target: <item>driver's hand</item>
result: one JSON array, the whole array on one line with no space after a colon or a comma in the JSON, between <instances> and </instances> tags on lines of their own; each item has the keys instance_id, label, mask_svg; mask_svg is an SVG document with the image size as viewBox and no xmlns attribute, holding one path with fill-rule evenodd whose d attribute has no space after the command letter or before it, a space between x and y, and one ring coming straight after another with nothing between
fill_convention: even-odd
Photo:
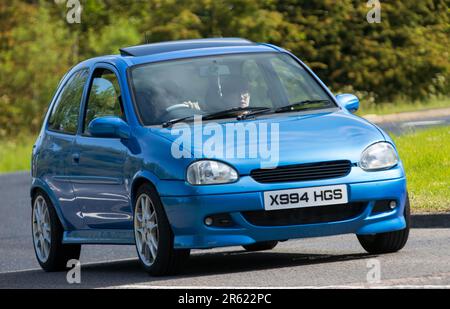
<instances>
[{"instance_id":1,"label":"driver's hand","mask_svg":"<svg viewBox=\"0 0 450 309\"><path fill-rule=\"evenodd\" d=\"M184 104L188 107L192 109L199 110L200 110L200 107L198 102L186 101L182 103Z\"/></svg>"}]
</instances>

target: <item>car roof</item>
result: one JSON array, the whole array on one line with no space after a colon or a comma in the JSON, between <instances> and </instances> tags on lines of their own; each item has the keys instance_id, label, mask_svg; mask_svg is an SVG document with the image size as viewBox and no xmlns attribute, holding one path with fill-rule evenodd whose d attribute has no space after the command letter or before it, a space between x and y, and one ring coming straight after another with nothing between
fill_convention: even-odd
<instances>
[{"instance_id":1,"label":"car roof","mask_svg":"<svg viewBox=\"0 0 450 309\"><path fill-rule=\"evenodd\" d=\"M255 45L255 43L245 39L237 38L213 38L211 39L205 39L183 40L165 42L141 45L123 48L120 49L121 55L124 56L145 56L177 51L198 49L209 48L226 47L251 46Z\"/></svg>"},{"instance_id":2,"label":"car roof","mask_svg":"<svg viewBox=\"0 0 450 309\"><path fill-rule=\"evenodd\" d=\"M245 39L237 38L213 38L207 39L182 40L156 43L120 48L120 55L107 55L89 59L77 65L75 68L100 62L106 62L114 64L122 63L127 67L141 64L168 60L215 55L239 53L270 52L281 52L285 50L273 45L264 43L256 43Z\"/></svg>"}]
</instances>

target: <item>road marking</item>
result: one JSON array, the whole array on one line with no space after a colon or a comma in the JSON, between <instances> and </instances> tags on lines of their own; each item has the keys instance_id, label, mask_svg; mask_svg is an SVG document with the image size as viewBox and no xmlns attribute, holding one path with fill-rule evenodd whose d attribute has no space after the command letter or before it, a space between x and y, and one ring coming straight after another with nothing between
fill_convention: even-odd
<instances>
[{"instance_id":1,"label":"road marking","mask_svg":"<svg viewBox=\"0 0 450 309\"><path fill-rule=\"evenodd\" d=\"M10 271L6 271L0 272L0 275L5 274L18 273L34 271L39 270L43 270L40 268L30 268L30 269L14 270Z\"/></svg>"},{"instance_id":2,"label":"road marking","mask_svg":"<svg viewBox=\"0 0 450 309\"><path fill-rule=\"evenodd\" d=\"M412 277L393 279L382 280L381 285L385 284L389 284L395 286L399 286L406 285L404 286L413 285L423 285L421 286L427 285L426 283L430 281L440 281L447 280L447 278L450 282L450 272L446 272L446 273L435 274L422 276L418 277ZM377 284L372 285L376 287Z\"/></svg>"},{"instance_id":3,"label":"road marking","mask_svg":"<svg viewBox=\"0 0 450 309\"><path fill-rule=\"evenodd\" d=\"M408 122L401 124L401 127L414 126L423 126L436 125L441 124L446 122L443 120L431 120L429 121L416 121Z\"/></svg>"},{"instance_id":4,"label":"road marking","mask_svg":"<svg viewBox=\"0 0 450 309\"><path fill-rule=\"evenodd\" d=\"M113 263L130 261L134 260L138 261L137 257L133 257L135 258L118 259L114 260L107 260L91 262L86 263L82 263L81 267L88 266L93 266L102 264ZM32 268L28 269L16 270L0 272L0 275L5 274L18 273L34 271L40 271L43 269L41 268Z\"/></svg>"},{"instance_id":5,"label":"road marking","mask_svg":"<svg viewBox=\"0 0 450 309\"><path fill-rule=\"evenodd\" d=\"M242 287L231 286L233 287L223 286L214 287L208 286L154 286L142 284L133 284L129 285L113 286L101 288L98 289L167 289L171 290L176 289L183 289L181 290L189 289L193 290L207 289L220 290L224 289L233 290L277 290L284 289L282 290L311 289L397 289L395 288L402 289L409 288L414 289L421 288L434 289L438 288L443 289L449 289L450 285L372 285L374 286L366 285L339 285L317 286L305 286L283 287L250 287L246 286Z\"/></svg>"},{"instance_id":6,"label":"road marking","mask_svg":"<svg viewBox=\"0 0 450 309\"><path fill-rule=\"evenodd\" d=\"M449 289L450 285L448 284L441 285L437 284L426 284L430 281L441 281L446 279L450 279L450 272L445 273L436 274L419 277L412 277L393 279L382 280L380 284L357 283L353 284L341 285L313 286L280 287L250 287L242 286L244 287L212 286L157 286L144 283L130 284L106 287L101 289L244 289L271 289L275 290L280 289L339 289L343 288L348 289L397 289L431 288L436 288Z\"/></svg>"},{"instance_id":7,"label":"road marking","mask_svg":"<svg viewBox=\"0 0 450 309\"><path fill-rule=\"evenodd\" d=\"M396 113L388 115L365 115L361 117L369 119L368 120L379 124L382 123L392 123L392 122L396 123L404 121L409 121L429 119L435 119L438 117L446 117L450 116L450 108L443 108L439 109L423 110L412 112L408 112Z\"/></svg>"}]
</instances>

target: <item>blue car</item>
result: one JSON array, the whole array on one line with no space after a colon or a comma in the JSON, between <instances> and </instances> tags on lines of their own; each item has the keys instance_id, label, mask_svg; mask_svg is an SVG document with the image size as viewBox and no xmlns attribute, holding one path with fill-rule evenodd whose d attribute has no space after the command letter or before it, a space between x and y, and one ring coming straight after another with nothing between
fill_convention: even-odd
<instances>
[{"instance_id":1,"label":"blue car","mask_svg":"<svg viewBox=\"0 0 450 309\"><path fill-rule=\"evenodd\" d=\"M77 64L63 77L50 104L32 153L32 237L37 260L45 271L64 270L69 259L79 259L81 244L116 244L135 245L140 262L146 271L153 275L167 275L179 271L193 249L239 246L251 251L272 249L282 240L353 233L367 252L376 254L394 252L403 248L408 239L410 210L404 170L393 141L379 127L353 114L359 107L359 98L350 94L333 95L312 71L290 52L276 46L232 38L166 42L123 48L118 55L98 57Z\"/></svg>"}]
</instances>

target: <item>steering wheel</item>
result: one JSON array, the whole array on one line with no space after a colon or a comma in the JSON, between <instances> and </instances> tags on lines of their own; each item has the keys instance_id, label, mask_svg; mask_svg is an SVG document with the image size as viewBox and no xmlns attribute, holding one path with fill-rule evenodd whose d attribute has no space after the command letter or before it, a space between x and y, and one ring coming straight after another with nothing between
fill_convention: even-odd
<instances>
[{"instance_id":1,"label":"steering wheel","mask_svg":"<svg viewBox=\"0 0 450 309\"><path fill-rule=\"evenodd\" d=\"M166 112L171 112L175 110L182 109L192 109L189 105L184 103L179 103L181 104L176 104L171 106L167 108L166 107Z\"/></svg>"},{"instance_id":2,"label":"steering wheel","mask_svg":"<svg viewBox=\"0 0 450 309\"><path fill-rule=\"evenodd\" d=\"M183 103L179 103L181 104L176 104L169 107L165 110L164 114L160 116L160 118L165 120L169 120L177 118L181 118L192 115L194 113L191 111L195 110L188 105Z\"/></svg>"}]
</instances>

